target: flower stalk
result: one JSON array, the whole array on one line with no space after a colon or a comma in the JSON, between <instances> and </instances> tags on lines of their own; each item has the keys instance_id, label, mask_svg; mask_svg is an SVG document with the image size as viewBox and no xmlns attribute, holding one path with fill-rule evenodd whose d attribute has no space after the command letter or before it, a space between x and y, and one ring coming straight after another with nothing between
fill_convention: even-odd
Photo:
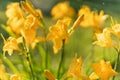
<instances>
[{"instance_id":1,"label":"flower stalk","mask_svg":"<svg viewBox=\"0 0 120 80\"><path fill-rule=\"evenodd\" d=\"M13 64L7 57L3 55L3 58L4 60L9 66L15 74L19 74L19 72L15 66Z\"/></svg>"},{"instance_id":2,"label":"flower stalk","mask_svg":"<svg viewBox=\"0 0 120 80\"><path fill-rule=\"evenodd\" d=\"M29 67L32 78L31 80L35 80L34 73L32 67L31 58L30 60L30 55L29 48L28 48L24 38L23 37L23 41L24 53L26 57L27 63Z\"/></svg>"},{"instance_id":3,"label":"flower stalk","mask_svg":"<svg viewBox=\"0 0 120 80\"><path fill-rule=\"evenodd\" d=\"M118 64L120 56L120 50L117 50L116 48L117 54L117 58L114 66L114 70L117 71ZM113 80L115 80L115 76L114 75Z\"/></svg>"},{"instance_id":4,"label":"flower stalk","mask_svg":"<svg viewBox=\"0 0 120 80\"><path fill-rule=\"evenodd\" d=\"M63 45L62 46L61 52L62 50L61 54L60 61L58 68L57 77L58 80L60 77L60 73L61 75L60 71L61 73L62 64L64 61L64 49L65 45L64 44L65 44L65 40L63 40L62 43Z\"/></svg>"}]
</instances>

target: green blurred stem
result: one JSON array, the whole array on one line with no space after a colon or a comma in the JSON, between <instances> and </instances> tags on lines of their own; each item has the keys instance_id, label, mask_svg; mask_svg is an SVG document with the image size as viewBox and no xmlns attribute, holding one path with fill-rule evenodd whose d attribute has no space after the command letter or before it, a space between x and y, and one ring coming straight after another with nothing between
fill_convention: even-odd
<instances>
[{"instance_id":1,"label":"green blurred stem","mask_svg":"<svg viewBox=\"0 0 120 80\"><path fill-rule=\"evenodd\" d=\"M117 71L117 68L120 56L120 50L116 50L117 52L117 59L114 66L114 70ZM114 75L113 80L115 80L115 76Z\"/></svg>"},{"instance_id":2,"label":"green blurred stem","mask_svg":"<svg viewBox=\"0 0 120 80\"><path fill-rule=\"evenodd\" d=\"M45 49L46 47L45 54L45 69L49 68L48 67L48 51L47 40L46 40L45 41ZM45 38L45 40L47 35L46 30L44 27L43 30ZM43 25L45 26L44 22L42 20Z\"/></svg>"},{"instance_id":3,"label":"green blurred stem","mask_svg":"<svg viewBox=\"0 0 120 80\"><path fill-rule=\"evenodd\" d=\"M31 72L32 78L32 80L34 80L34 75L31 63L30 58L30 53L28 52L27 51L26 56L27 62Z\"/></svg>"},{"instance_id":4,"label":"green blurred stem","mask_svg":"<svg viewBox=\"0 0 120 80\"><path fill-rule=\"evenodd\" d=\"M65 44L65 40L63 40L62 42L63 46L62 44L62 51L61 49L62 52L61 53L60 62L58 67L57 78L59 80L60 76L60 72L62 67L62 63L64 62L64 50Z\"/></svg>"},{"instance_id":5,"label":"green blurred stem","mask_svg":"<svg viewBox=\"0 0 120 80\"><path fill-rule=\"evenodd\" d=\"M25 54L28 66L29 67L32 78L31 80L35 80L34 73L32 67L31 59L30 56L30 52L25 40L23 36L23 45L24 49L25 53L24 51Z\"/></svg>"},{"instance_id":6,"label":"green blurred stem","mask_svg":"<svg viewBox=\"0 0 120 80\"><path fill-rule=\"evenodd\" d=\"M48 52L47 47L46 45L46 49L45 60L45 69L49 68L48 67L48 54L47 50ZM45 44L47 45L46 42Z\"/></svg>"},{"instance_id":7,"label":"green blurred stem","mask_svg":"<svg viewBox=\"0 0 120 80\"><path fill-rule=\"evenodd\" d=\"M114 68L115 72L117 70L117 66L119 61L120 54L119 56L120 52L120 50L117 54L117 58Z\"/></svg>"},{"instance_id":8,"label":"green blurred stem","mask_svg":"<svg viewBox=\"0 0 120 80\"><path fill-rule=\"evenodd\" d=\"M15 74L19 74L19 72L10 60L5 56L3 56L4 61L6 62Z\"/></svg>"},{"instance_id":9,"label":"green blurred stem","mask_svg":"<svg viewBox=\"0 0 120 80\"><path fill-rule=\"evenodd\" d=\"M42 24L41 27L43 31L45 39L46 39L47 34L46 30L46 26L43 20L39 15L38 17L37 17L41 24ZM48 67L48 49L47 44L47 40L45 40L45 45L46 49L45 52L46 50L45 55L45 69L49 68Z\"/></svg>"}]
</instances>

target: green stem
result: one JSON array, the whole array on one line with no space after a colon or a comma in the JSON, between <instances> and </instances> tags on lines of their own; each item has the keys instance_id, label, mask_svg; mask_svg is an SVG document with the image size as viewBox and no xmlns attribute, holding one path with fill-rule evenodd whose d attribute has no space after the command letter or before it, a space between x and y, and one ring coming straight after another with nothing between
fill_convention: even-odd
<instances>
[{"instance_id":1,"label":"green stem","mask_svg":"<svg viewBox=\"0 0 120 80\"><path fill-rule=\"evenodd\" d=\"M3 56L4 61L6 62L15 74L19 74L19 72L13 64L7 57Z\"/></svg>"},{"instance_id":2,"label":"green stem","mask_svg":"<svg viewBox=\"0 0 120 80\"><path fill-rule=\"evenodd\" d=\"M49 68L48 67L48 55L47 51L47 47L46 45L46 49L45 60L45 69Z\"/></svg>"},{"instance_id":3,"label":"green stem","mask_svg":"<svg viewBox=\"0 0 120 80\"><path fill-rule=\"evenodd\" d=\"M33 72L31 60L30 56L30 52L25 40L23 36L23 45L26 57L27 63L29 67L32 78L31 80L35 80L34 73Z\"/></svg>"},{"instance_id":4,"label":"green stem","mask_svg":"<svg viewBox=\"0 0 120 80\"><path fill-rule=\"evenodd\" d=\"M46 50L45 57L45 67L47 70L48 66L48 52L47 41L45 39L45 45L46 49L45 52ZM44 31L45 37L47 36L46 33L46 31Z\"/></svg>"},{"instance_id":5,"label":"green stem","mask_svg":"<svg viewBox=\"0 0 120 80\"><path fill-rule=\"evenodd\" d=\"M120 55L118 54L120 54L120 50L118 51L117 52L117 59L114 66L114 69L116 72L118 64ZM115 76L114 75L113 80L115 80Z\"/></svg>"},{"instance_id":6,"label":"green stem","mask_svg":"<svg viewBox=\"0 0 120 80\"><path fill-rule=\"evenodd\" d=\"M26 56L27 62L30 69L31 74L32 78L32 80L34 80L34 75L31 63L30 58L30 53L28 52L27 51Z\"/></svg>"},{"instance_id":7,"label":"green stem","mask_svg":"<svg viewBox=\"0 0 120 80\"><path fill-rule=\"evenodd\" d=\"M41 26L42 29L44 34L45 39L46 39L47 34L46 30L46 26L43 20L40 16L35 17L39 20L42 25ZM45 40L45 43L46 50L44 51L46 51L45 54L45 69L49 68L48 67L48 53L47 40Z\"/></svg>"},{"instance_id":8,"label":"green stem","mask_svg":"<svg viewBox=\"0 0 120 80\"><path fill-rule=\"evenodd\" d=\"M45 69L49 68L48 67L48 49L47 44L47 40L45 40L45 48L46 48L45 52L46 50L45 55ZM46 39L47 33L45 27L46 29L46 26L42 18L38 17L39 21L42 23L42 27L44 34L45 39Z\"/></svg>"},{"instance_id":9,"label":"green stem","mask_svg":"<svg viewBox=\"0 0 120 80\"><path fill-rule=\"evenodd\" d=\"M65 40L62 41L63 46L62 44L62 50L61 55L60 62L58 67L57 78L59 80L60 76L60 72L62 67L62 63L64 60L64 46Z\"/></svg>"}]
</instances>

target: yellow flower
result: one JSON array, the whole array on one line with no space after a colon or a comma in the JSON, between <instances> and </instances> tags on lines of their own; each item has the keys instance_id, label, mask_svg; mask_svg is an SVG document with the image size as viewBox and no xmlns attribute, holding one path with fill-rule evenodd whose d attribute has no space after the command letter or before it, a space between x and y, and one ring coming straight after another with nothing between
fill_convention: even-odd
<instances>
[{"instance_id":1,"label":"yellow flower","mask_svg":"<svg viewBox=\"0 0 120 80\"><path fill-rule=\"evenodd\" d=\"M6 41L3 36L2 36L4 40L4 44L3 49L4 53L7 51L9 55L12 55L13 54L13 50L15 50L19 51L20 50L18 46L19 42L20 41L12 37L9 37Z\"/></svg>"},{"instance_id":2,"label":"yellow flower","mask_svg":"<svg viewBox=\"0 0 120 80\"><path fill-rule=\"evenodd\" d=\"M94 26L101 27L103 26L104 22L108 17L108 15L104 15L104 11L102 9L99 14L96 12L94 12L94 24L95 22Z\"/></svg>"},{"instance_id":3,"label":"yellow flower","mask_svg":"<svg viewBox=\"0 0 120 80\"><path fill-rule=\"evenodd\" d=\"M24 16L24 14L20 7L18 2L14 2L16 3L12 3L7 6L6 15L9 19L16 17L20 18Z\"/></svg>"},{"instance_id":4,"label":"yellow flower","mask_svg":"<svg viewBox=\"0 0 120 80\"><path fill-rule=\"evenodd\" d=\"M94 22L93 21L93 12L91 12L90 8L87 6L82 6L82 7L78 12L79 17L80 16L84 15L83 21L80 23L80 26L85 27L91 27L92 26Z\"/></svg>"},{"instance_id":5,"label":"yellow flower","mask_svg":"<svg viewBox=\"0 0 120 80\"><path fill-rule=\"evenodd\" d=\"M21 29L23 28L24 20L23 16L25 16L25 15L21 9L19 5L20 4L16 2L16 3L9 4L7 7L6 14L6 15L8 18L7 25L10 26L11 29L14 33L19 34L20 34Z\"/></svg>"},{"instance_id":6,"label":"yellow flower","mask_svg":"<svg viewBox=\"0 0 120 80\"><path fill-rule=\"evenodd\" d=\"M10 76L10 80L22 80L23 75L17 75L15 74Z\"/></svg>"},{"instance_id":7,"label":"yellow flower","mask_svg":"<svg viewBox=\"0 0 120 80\"><path fill-rule=\"evenodd\" d=\"M3 80L8 80L8 77L6 72L5 67L2 63L1 59L0 62L0 79Z\"/></svg>"},{"instance_id":8,"label":"yellow flower","mask_svg":"<svg viewBox=\"0 0 120 80\"><path fill-rule=\"evenodd\" d=\"M38 25L39 23L38 19L37 19L32 15L28 15L26 18L25 22L24 23L24 27L21 31L22 36L24 37L27 44L27 46L32 46L30 47L34 48L36 44L37 43L40 41L44 41L44 38L40 37L36 37Z\"/></svg>"},{"instance_id":9,"label":"yellow flower","mask_svg":"<svg viewBox=\"0 0 120 80\"><path fill-rule=\"evenodd\" d=\"M65 19L61 20L58 20L56 24L57 25L51 26L49 30L50 30L50 32L47 37L47 40L51 40L53 43L54 44L53 49L54 49L54 53L57 53L59 51L63 44L62 43L63 40L65 40L65 44L68 40L69 38L68 30L68 26L70 22L70 19Z\"/></svg>"},{"instance_id":10,"label":"yellow flower","mask_svg":"<svg viewBox=\"0 0 120 80\"><path fill-rule=\"evenodd\" d=\"M114 22L111 16L111 22L112 20L111 24L113 32L113 34L115 34L119 39L120 37L120 24L117 23L117 20L115 24L115 20Z\"/></svg>"},{"instance_id":11,"label":"yellow flower","mask_svg":"<svg viewBox=\"0 0 120 80\"><path fill-rule=\"evenodd\" d=\"M80 26L85 27L93 27L96 33L97 30L99 33L99 29L100 31L103 26L104 22L108 17L108 15L104 15L104 11L102 10L101 10L99 15L97 12L91 11L89 7L87 6L82 6L82 7L78 12L79 17L80 16L84 15L83 21L80 23Z\"/></svg>"},{"instance_id":12,"label":"yellow flower","mask_svg":"<svg viewBox=\"0 0 120 80\"><path fill-rule=\"evenodd\" d=\"M74 80L78 80L80 78L83 80L89 80L89 78L85 75L83 75L82 70L82 59L83 58L79 57L78 60L76 56L72 61L72 62L69 68L67 73L66 78L73 78Z\"/></svg>"},{"instance_id":13,"label":"yellow flower","mask_svg":"<svg viewBox=\"0 0 120 80\"><path fill-rule=\"evenodd\" d=\"M93 65L93 69L94 69L96 74L102 79L100 80L109 80L110 77L117 75L117 74L118 73L113 70L111 65L110 62L105 62L104 60L100 60L100 62L98 63L94 63Z\"/></svg>"},{"instance_id":14,"label":"yellow flower","mask_svg":"<svg viewBox=\"0 0 120 80\"><path fill-rule=\"evenodd\" d=\"M53 8L51 12L51 16L52 15L54 19L58 19L63 18L67 16L68 17L72 17L76 14L75 13L74 9L70 6L68 2L61 2L59 3L53 7Z\"/></svg>"},{"instance_id":15,"label":"yellow flower","mask_svg":"<svg viewBox=\"0 0 120 80\"><path fill-rule=\"evenodd\" d=\"M116 46L116 42L113 40L112 40L111 36L112 30L108 28L105 28L102 33L98 33L96 34L97 40L98 41L96 41L92 44L96 44L102 47L107 47Z\"/></svg>"},{"instance_id":16,"label":"yellow flower","mask_svg":"<svg viewBox=\"0 0 120 80\"><path fill-rule=\"evenodd\" d=\"M24 1L20 1L21 6L25 11L26 12L27 12L31 15L35 17L39 22L39 26L44 27L44 24L42 20L43 16L42 11L39 9L35 9L33 5L28 1L30 0L26 0L26 2Z\"/></svg>"},{"instance_id":17,"label":"yellow flower","mask_svg":"<svg viewBox=\"0 0 120 80\"><path fill-rule=\"evenodd\" d=\"M20 33L24 25L24 21L26 21L22 18L19 19L18 17L13 17L15 18L10 19L7 21L7 25L9 25L11 30L15 33L17 34L21 34Z\"/></svg>"}]
</instances>

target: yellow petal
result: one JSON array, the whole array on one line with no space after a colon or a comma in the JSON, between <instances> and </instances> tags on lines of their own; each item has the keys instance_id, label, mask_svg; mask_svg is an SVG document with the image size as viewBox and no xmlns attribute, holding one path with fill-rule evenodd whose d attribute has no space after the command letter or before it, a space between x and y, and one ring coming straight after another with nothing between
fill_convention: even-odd
<instances>
[{"instance_id":1,"label":"yellow petal","mask_svg":"<svg viewBox=\"0 0 120 80\"><path fill-rule=\"evenodd\" d=\"M75 13L74 9L70 6L68 2L61 2L59 3L52 8L51 15L52 15L54 19L58 19L66 17L72 17L76 14Z\"/></svg>"},{"instance_id":2,"label":"yellow petal","mask_svg":"<svg viewBox=\"0 0 120 80\"><path fill-rule=\"evenodd\" d=\"M72 62L69 68L66 76L68 78L77 76L76 77L76 78L80 78L82 75L82 70L81 72L82 64L82 58L81 57L77 59L77 57L75 57L72 61Z\"/></svg>"},{"instance_id":3,"label":"yellow petal","mask_svg":"<svg viewBox=\"0 0 120 80\"><path fill-rule=\"evenodd\" d=\"M51 72L47 70L45 70L45 75L48 80L55 80L55 78Z\"/></svg>"},{"instance_id":4,"label":"yellow petal","mask_svg":"<svg viewBox=\"0 0 120 80\"><path fill-rule=\"evenodd\" d=\"M110 77L117 75L117 74L118 73L113 70L111 65L110 62L105 62L104 60L100 60L100 62L98 63L94 63L93 65L93 69L94 69L96 74L103 80L109 80Z\"/></svg>"},{"instance_id":5,"label":"yellow petal","mask_svg":"<svg viewBox=\"0 0 120 80\"><path fill-rule=\"evenodd\" d=\"M99 76L94 72L92 73L91 74L89 77L91 80L94 80L99 79Z\"/></svg>"}]
</instances>

